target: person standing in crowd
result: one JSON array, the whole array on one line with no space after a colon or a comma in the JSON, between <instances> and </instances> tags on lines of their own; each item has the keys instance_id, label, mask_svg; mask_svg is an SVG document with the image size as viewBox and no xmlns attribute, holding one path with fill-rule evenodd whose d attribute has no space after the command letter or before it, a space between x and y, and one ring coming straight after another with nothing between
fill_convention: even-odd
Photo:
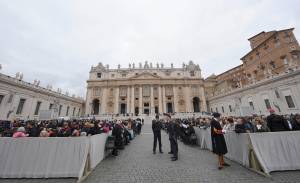
<instances>
[{"instance_id":1,"label":"person standing in crowd","mask_svg":"<svg viewBox=\"0 0 300 183\"><path fill-rule=\"evenodd\" d=\"M260 117L256 117L255 120L254 132L269 132L269 128L268 128Z\"/></svg>"},{"instance_id":2,"label":"person standing in crowd","mask_svg":"<svg viewBox=\"0 0 300 183\"><path fill-rule=\"evenodd\" d=\"M169 136L170 144L171 148L171 152L170 150L169 154L173 154L173 156L171 158L172 161L177 161L178 159L178 144L177 140L179 133L179 128L176 123L171 120L171 116L168 114L164 114L166 117L166 122L168 123L168 127L167 129Z\"/></svg>"},{"instance_id":3,"label":"person standing in crowd","mask_svg":"<svg viewBox=\"0 0 300 183\"><path fill-rule=\"evenodd\" d=\"M226 131L234 131L235 130L235 126L234 121L232 118L228 118L226 124L223 129Z\"/></svg>"},{"instance_id":4,"label":"person standing in crowd","mask_svg":"<svg viewBox=\"0 0 300 183\"><path fill-rule=\"evenodd\" d=\"M218 155L218 168L220 171L223 167L224 166L230 166L230 165L224 162L224 155L228 152L225 140L221 126L219 120L220 122L220 114L218 113L213 113L213 118L211 121L211 133L212 145L213 153L217 155Z\"/></svg>"},{"instance_id":5,"label":"person standing in crowd","mask_svg":"<svg viewBox=\"0 0 300 183\"><path fill-rule=\"evenodd\" d=\"M161 136L162 123L160 122L159 117L157 114L155 118L152 122L152 128L154 137L153 150L153 154L156 154L156 150L157 142L158 140L159 146L159 152L162 153L163 153L162 149Z\"/></svg>"},{"instance_id":6,"label":"person standing in crowd","mask_svg":"<svg viewBox=\"0 0 300 183\"><path fill-rule=\"evenodd\" d=\"M282 131L288 131L289 129L288 125L287 125L286 121L282 116L275 114L275 110L273 109L269 109L270 114L267 118L267 125L269 128L271 132Z\"/></svg>"},{"instance_id":7,"label":"person standing in crowd","mask_svg":"<svg viewBox=\"0 0 300 183\"><path fill-rule=\"evenodd\" d=\"M238 133L246 133L246 129L244 123L245 122L244 118L241 117L237 119L237 124L235 126L235 132Z\"/></svg>"},{"instance_id":8,"label":"person standing in crowd","mask_svg":"<svg viewBox=\"0 0 300 183\"><path fill-rule=\"evenodd\" d=\"M297 114L294 116L294 120L292 124L294 132L295 131L300 131L300 114Z\"/></svg>"},{"instance_id":9,"label":"person standing in crowd","mask_svg":"<svg viewBox=\"0 0 300 183\"><path fill-rule=\"evenodd\" d=\"M27 137L28 135L28 133L27 135L24 127L20 127L16 130L18 131L13 134L13 138L18 138Z\"/></svg>"},{"instance_id":10,"label":"person standing in crowd","mask_svg":"<svg viewBox=\"0 0 300 183\"><path fill-rule=\"evenodd\" d=\"M34 123L35 122L29 122L27 125L27 132L29 135L29 137L38 137L40 133L38 129Z\"/></svg>"}]
</instances>

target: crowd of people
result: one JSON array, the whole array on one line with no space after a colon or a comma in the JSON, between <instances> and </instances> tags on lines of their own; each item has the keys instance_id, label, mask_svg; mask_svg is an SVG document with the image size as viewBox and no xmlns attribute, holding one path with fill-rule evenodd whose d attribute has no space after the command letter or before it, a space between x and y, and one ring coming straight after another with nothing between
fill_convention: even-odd
<instances>
[{"instance_id":1,"label":"crowd of people","mask_svg":"<svg viewBox=\"0 0 300 183\"><path fill-rule=\"evenodd\" d=\"M300 114L280 115L276 114L274 110L270 109L270 116L257 116L231 117L220 117L220 124L224 132L247 133L268 132L289 131L300 131ZM200 117L202 118L180 119L176 119L180 121L180 124L187 124L198 127L204 129L209 128L211 123L212 117Z\"/></svg>"},{"instance_id":2,"label":"crowd of people","mask_svg":"<svg viewBox=\"0 0 300 183\"><path fill-rule=\"evenodd\" d=\"M128 119L128 120L78 120L74 119L75 120L59 120L37 121L23 121L19 120L13 121L0 121L0 137L11 137L15 138L30 137L71 137L88 136L95 135L103 133L109 133L112 129L113 135L121 135L113 129L117 128L122 129L122 133L126 133L128 137L128 130L133 130L133 134L135 135L140 133L142 120L141 119L135 120Z\"/></svg>"}]
</instances>

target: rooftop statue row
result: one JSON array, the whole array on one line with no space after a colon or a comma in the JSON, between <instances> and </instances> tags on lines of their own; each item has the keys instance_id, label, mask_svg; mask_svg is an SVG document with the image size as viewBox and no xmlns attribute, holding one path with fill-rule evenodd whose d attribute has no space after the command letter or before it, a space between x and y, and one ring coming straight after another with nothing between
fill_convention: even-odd
<instances>
[{"instance_id":1,"label":"rooftop statue row","mask_svg":"<svg viewBox=\"0 0 300 183\"><path fill-rule=\"evenodd\" d=\"M141 62L138 64L138 68L135 64L136 63L129 63L128 68L122 68L123 69L164 69L164 65L165 64L161 63L162 64L156 63L156 67L150 62L149 64L148 61L145 61L144 66ZM200 66L198 64L194 64L194 62L190 60L188 64L183 63L181 69L184 69L192 71L199 70L200 70ZM108 63L105 67L100 61L96 67L93 67L92 65L91 71L102 71L109 70L109 66ZM168 69L172 69L174 68L174 64L172 63L171 62L170 68L165 68ZM117 69L121 69L121 66L122 65L118 64Z\"/></svg>"}]
</instances>

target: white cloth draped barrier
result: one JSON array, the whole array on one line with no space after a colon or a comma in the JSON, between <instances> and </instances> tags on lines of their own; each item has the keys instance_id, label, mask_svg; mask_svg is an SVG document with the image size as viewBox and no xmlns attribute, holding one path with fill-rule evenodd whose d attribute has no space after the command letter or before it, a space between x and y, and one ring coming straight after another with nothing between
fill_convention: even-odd
<instances>
[{"instance_id":1,"label":"white cloth draped barrier","mask_svg":"<svg viewBox=\"0 0 300 183\"><path fill-rule=\"evenodd\" d=\"M262 133L250 134L250 137L254 152L255 152L256 156L260 163L265 173L269 173L273 171L294 170L300 170L300 134L299 130L294 132L276 132Z\"/></svg>"},{"instance_id":2,"label":"white cloth draped barrier","mask_svg":"<svg viewBox=\"0 0 300 183\"><path fill-rule=\"evenodd\" d=\"M207 149L211 151L212 151L211 134L211 130L210 128L204 129L202 129L194 127L196 136L197 136L197 144L203 149Z\"/></svg>"},{"instance_id":3,"label":"white cloth draped barrier","mask_svg":"<svg viewBox=\"0 0 300 183\"><path fill-rule=\"evenodd\" d=\"M229 159L237 162L247 167L251 166L250 165L250 151L251 147L252 147L256 157L264 172L268 174L273 171L296 170L300 170L300 141L299 143L300 135L300 131L296 132L277 132L255 133L246 133L238 134L234 132L231 132L224 134L228 152L225 156ZM195 131L197 138L197 142L200 147L204 149L212 150L211 137L211 132L210 128L206 129L200 129L195 127Z\"/></svg>"},{"instance_id":4,"label":"white cloth draped barrier","mask_svg":"<svg viewBox=\"0 0 300 183\"><path fill-rule=\"evenodd\" d=\"M224 136L228 151L228 153L224 156L227 158L233 161L235 161L247 167L249 167L249 145L250 147L249 135L245 133L241 134L238 134L234 132L230 132L226 134L224 134Z\"/></svg>"},{"instance_id":5,"label":"white cloth draped barrier","mask_svg":"<svg viewBox=\"0 0 300 183\"><path fill-rule=\"evenodd\" d=\"M0 138L0 178L43 178L66 177L76 177L80 178L82 176L85 164L86 163L89 150L89 138L85 137L69 138L71 137L57 137L59 138L52 137L48 138L32 137L34 138L27 137L25 138Z\"/></svg>"},{"instance_id":6,"label":"white cloth draped barrier","mask_svg":"<svg viewBox=\"0 0 300 183\"><path fill-rule=\"evenodd\" d=\"M102 134L94 135L90 137L90 164L92 169L94 169L105 157L105 146L108 135L109 134L103 133Z\"/></svg>"}]
</instances>

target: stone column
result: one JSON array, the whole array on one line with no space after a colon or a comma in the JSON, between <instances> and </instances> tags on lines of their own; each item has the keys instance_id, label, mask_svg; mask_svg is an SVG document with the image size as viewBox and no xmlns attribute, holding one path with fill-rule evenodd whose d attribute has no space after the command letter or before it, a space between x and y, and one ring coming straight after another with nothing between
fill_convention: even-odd
<instances>
[{"instance_id":1,"label":"stone column","mask_svg":"<svg viewBox=\"0 0 300 183\"><path fill-rule=\"evenodd\" d=\"M207 112L207 105L205 95L204 87L202 85L200 89L201 95L201 111L203 111Z\"/></svg>"},{"instance_id":2,"label":"stone column","mask_svg":"<svg viewBox=\"0 0 300 183\"><path fill-rule=\"evenodd\" d=\"M102 90L102 94L101 107L101 114L106 114L107 113L106 109L107 99L107 88L103 88Z\"/></svg>"},{"instance_id":3,"label":"stone column","mask_svg":"<svg viewBox=\"0 0 300 183\"><path fill-rule=\"evenodd\" d=\"M191 90L190 86L185 86L185 98L186 108L186 112L191 112L191 108L190 93L190 88Z\"/></svg>"},{"instance_id":4,"label":"stone column","mask_svg":"<svg viewBox=\"0 0 300 183\"><path fill-rule=\"evenodd\" d=\"M131 99L130 92L131 94L130 90L130 86L127 87L127 92L126 97L127 95L127 101L126 110L129 115L130 112L130 97Z\"/></svg>"},{"instance_id":5,"label":"stone column","mask_svg":"<svg viewBox=\"0 0 300 183\"><path fill-rule=\"evenodd\" d=\"M173 110L174 108L173 112L178 112L178 105L177 107L178 103L178 97L177 99L178 96L177 95L176 86L173 86L173 98L174 106Z\"/></svg>"},{"instance_id":6,"label":"stone column","mask_svg":"<svg viewBox=\"0 0 300 183\"><path fill-rule=\"evenodd\" d=\"M155 114L154 97L153 92L153 86L150 86L150 111L151 109L150 114L153 114L151 115Z\"/></svg>"},{"instance_id":7,"label":"stone column","mask_svg":"<svg viewBox=\"0 0 300 183\"><path fill-rule=\"evenodd\" d=\"M86 98L86 106L85 115L91 115L92 113L92 108L91 101L92 103L91 98L91 89L89 88L87 89ZM61 113L60 115L62 115L62 110Z\"/></svg>"},{"instance_id":8,"label":"stone column","mask_svg":"<svg viewBox=\"0 0 300 183\"><path fill-rule=\"evenodd\" d=\"M159 107L158 105L159 109L159 113L163 113L162 100L162 95L161 86L158 86L158 97Z\"/></svg>"},{"instance_id":9,"label":"stone column","mask_svg":"<svg viewBox=\"0 0 300 183\"><path fill-rule=\"evenodd\" d=\"M115 106L114 113L117 114L119 113L119 87L118 87L114 90L116 90L115 93Z\"/></svg>"},{"instance_id":10,"label":"stone column","mask_svg":"<svg viewBox=\"0 0 300 183\"><path fill-rule=\"evenodd\" d=\"M165 94L166 96L165 90L165 86L162 86L162 104L163 108L162 106L163 112L164 113L166 113L166 107Z\"/></svg>"},{"instance_id":11,"label":"stone column","mask_svg":"<svg viewBox=\"0 0 300 183\"><path fill-rule=\"evenodd\" d=\"M139 115L143 114L143 110L142 112L143 106L143 99L142 101L143 97L142 90L142 86L140 86L139 89Z\"/></svg>"},{"instance_id":12,"label":"stone column","mask_svg":"<svg viewBox=\"0 0 300 183\"><path fill-rule=\"evenodd\" d=\"M133 85L131 88L131 112L134 116L135 110L134 106L135 100L135 96L134 92L135 88Z\"/></svg>"}]
</instances>

